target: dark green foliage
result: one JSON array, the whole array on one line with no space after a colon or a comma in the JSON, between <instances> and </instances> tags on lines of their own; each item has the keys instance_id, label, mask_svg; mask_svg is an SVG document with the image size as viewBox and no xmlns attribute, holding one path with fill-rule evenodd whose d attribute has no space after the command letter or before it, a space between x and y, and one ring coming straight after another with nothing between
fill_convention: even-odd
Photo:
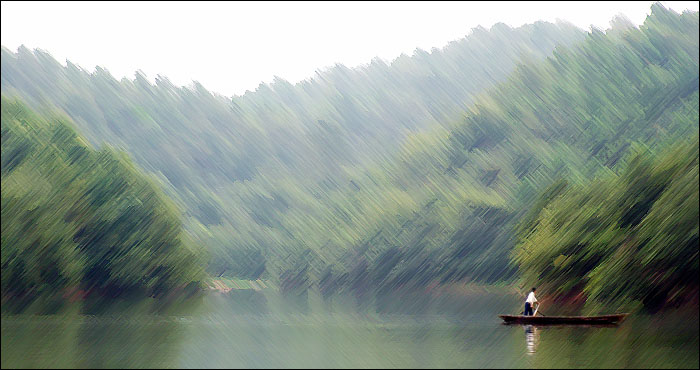
<instances>
[{"instance_id":1,"label":"dark green foliage","mask_svg":"<svg viewBox=\"0 0 700 370\"><path fill-rule=\"evenodd\" d=\"M680 142L655 159L645 150L638 150L621 176L611 176L592 183L563 189L556 198L550 198L551 192L545 193L538 205L539 214L534 226L520 228L520 243L512 254L527 282L535 282L545 291L553 291L563 296L584 293L591 297L590 303L593 308L602 303L608 310L615 307L629 308L631 302L638 302L648 309L654 310L666 305L686 303L698 294L698 160L698 135L689 140Z\"/></svg>"},{"instance_id":2,"label":"dark green foliage","mask_svg":"<svg viewBox=\"0 0 700 370\"><path fill-rule=\"evenodd\" d=\"M106 148L98 152L88 148L62 118L45 119L33 114L21 102L2 97L2 295L31 295L60 292L64 289L81 289L115 294L138 289L156 295L201 280L201 251L191 250L185 243L177 211L152 183L145 179L123 155Z\"/></svg>"}]
</instances>

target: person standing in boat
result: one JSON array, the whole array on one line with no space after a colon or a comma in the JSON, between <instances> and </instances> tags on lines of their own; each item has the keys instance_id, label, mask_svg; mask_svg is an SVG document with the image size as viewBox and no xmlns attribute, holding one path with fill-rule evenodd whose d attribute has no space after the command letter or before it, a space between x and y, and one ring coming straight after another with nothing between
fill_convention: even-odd
<instances>
[{"instance_id":1,"label":"person standing in boat","mask_svg":"<svg viewBox=\"0 0 700 370\"><path fill-rule=\"evenodd\" d=\"M531 291L528 295L525 304L525 308L523 314L525 316L532 316L533 314L533 305L537 303L538 305L538 302L535 296L535 293L536 289L534 286Z\"/></svg>"}]
</instances>

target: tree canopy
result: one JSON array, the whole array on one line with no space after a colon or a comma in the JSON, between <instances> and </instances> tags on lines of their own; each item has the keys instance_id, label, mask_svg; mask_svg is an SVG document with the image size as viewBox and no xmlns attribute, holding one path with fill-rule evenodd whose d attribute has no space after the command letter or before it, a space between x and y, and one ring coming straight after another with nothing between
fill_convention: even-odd
<instances>
[{"instance_id":1,"label":"tree canopy","mask_svg":"<svg viewBox=\"0 0 700 370\"><path fill-rule=\"evenodd\" d=\"M143 176L124 154L108 148L97 151L90 149L65 118L55 117L47 118L34 114L21 102L2 96L2 295L35 295L79 288L86 290L112 293L139 290L157 295L190 284L197 284L203 277L203 251L193 246L183 233L179 212L172 202L166 198L154 183Z\"/></svg>"}]
</instances>

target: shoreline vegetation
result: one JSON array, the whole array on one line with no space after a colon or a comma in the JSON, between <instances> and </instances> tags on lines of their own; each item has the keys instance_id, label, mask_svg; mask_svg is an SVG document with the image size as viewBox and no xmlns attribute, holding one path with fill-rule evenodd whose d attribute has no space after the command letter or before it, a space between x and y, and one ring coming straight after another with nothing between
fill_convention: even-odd
<instances>
[{"instance_id":1,"label":"shoreline vegetation","mask_svg":"<svg viewBox=\"0 0 700 370\"><path fill-rule=\"evenodd\" d=\"M191 306L209 294L235 297L240 293L250 292L254 294L261 294L277 296L284 294L276 288L272 282L261 279L254 280L217 278L206 282L203 287L192 290L176 289L158 297L141 294L110 296L102 292L68 289L56 294L31 298L25 297L3 297L3 306L2 315L15 315L29 312L42 315L54 313L68 312L77 304L88 308L101 307L96 313L117 301L122 306L126 302L135 302L139 304L150 302L155 305L153 309L165 312L171 307L175 309L182 304ZM522 311L521 303L525 298L527 289L518 287L511 283L504 283L488 285L476 283L458 283L440 284L436 282L419 289L409 287L397 289L383 296L378 292L360 297L351 292L339 293L338 297L349 296L359 300L355 303L363 306L377 298L412 299L442 300L447 299L465 300L470 304L477 304L479 299L492 297L511 297L507 299L516 305L508 304L504 305L500 313L516 315ZM583 293L571 296L563 296L543 292L538 297L543 313L549 316L581 316L615 314L620 312L605 306L591 306L587 304ZM697 317L697 310L700 305L696 296L680 304L668 305L651 315L640 305L625 312L633 316L641 315L652 318L658 315L690 318ZM319 299L328 303L333 302L335 295ZM313 290L315 295L320 296L318 290ZM246 300L251 298L246 293ZM305 301L311 298L304 296ZM299 303L298 298L293 301Z\"/></svg>"}]
</instances>

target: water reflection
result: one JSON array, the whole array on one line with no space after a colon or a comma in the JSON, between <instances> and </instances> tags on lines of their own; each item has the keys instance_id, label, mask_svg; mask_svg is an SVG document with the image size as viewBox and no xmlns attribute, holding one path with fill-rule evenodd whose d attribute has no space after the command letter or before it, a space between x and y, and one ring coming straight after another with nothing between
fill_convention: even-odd
<instances>
[{"instance_id":1,"label":"water reflection","mask_svg":"<svg viewBox=\"0 0 700 370\"><path fill-rule=\"evenodd\" d=\"M383 296L372 304L357 304L354 296L338 296L328 301L312 295L306 297L284 296L272 293L247 291L207 295L197 302L181 302L164 306L152 301L112 303L106 306L85 302L74 310L51 314L2 315L1 367L62 368L160 367L191 368L517 368L585 367L602 368L668 367L698 368L698 339L697 318L640 317L613 328L563 326L546 328L533 326L503 325L496 315L508 304L517 305L519 298L494 293L464 296L452 295L432 296L422 299L417 295ZM522 329L525 334L527 356L523 354Z\"/></svg>"},{"instance_id":2,"label":"water reflection","mask_svg":"<svg viewBox=\"0 0 700 370\"><path fill-rule=\"evenodd\" d=\"M530 355L535 354L539 340L539 335L537 327L532 325L525 325L524 327L526 339L527 353Z\"/></svg>"}]
</instances>

